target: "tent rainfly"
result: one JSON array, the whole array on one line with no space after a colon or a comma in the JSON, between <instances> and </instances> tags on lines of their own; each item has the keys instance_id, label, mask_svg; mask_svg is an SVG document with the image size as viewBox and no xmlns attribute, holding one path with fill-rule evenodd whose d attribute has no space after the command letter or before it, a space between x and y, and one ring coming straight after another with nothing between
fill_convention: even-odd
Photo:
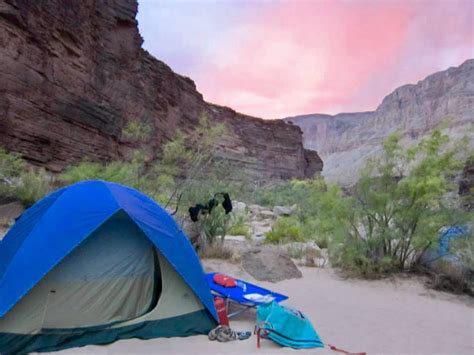
<instances>
[{"instance_id":1,"label":"tent rainfly","mask_svg":"<svg viewBox=\"0 0 474 355\"><path fill-rule=\"evenodd\" d=\"M202 266L191 244L170 215L150 198L132 188L104 181L85 181L61 189L45 197L25 212L0 243L0 353L18 353L51 351L90 344L104 344L127 338L148 338L183 336L206 333L216 325L216 312Z\"/></svg>"}]
</instances>

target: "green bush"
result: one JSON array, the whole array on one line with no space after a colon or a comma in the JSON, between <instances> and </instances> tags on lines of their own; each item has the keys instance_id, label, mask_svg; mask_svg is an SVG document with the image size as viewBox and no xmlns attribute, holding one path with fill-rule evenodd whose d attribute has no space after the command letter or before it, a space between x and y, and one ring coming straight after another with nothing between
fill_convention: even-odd
<instances>
[{"instance_id":1,"label":"green bush","mask_svg":"<svg viewBox=\"0 0 474 355\"><path fill-rule=\"evenodd\" d=\"M47 174L44 169L30 169L21 174L17 183L12 189L12 192L15 198L19 200L26 207L33 205L37 201L53 190L53 186L54 178Z\"/></svg>"},{"instance_id":2,"label":"green bush","mask_svg":"<svg viewBox=\"0 0 474 355\"><path fill-rule=\"evenodd\" d=\"M294 182L288 181L282 181L274 185L268 186L263 188L257 189L253 197L254 202L259 205L269 207L273 207L278 205L283 206L289 206L301 203L301 199L303 196L295 191Z\"/></svg>"},{"instance_id":3,"label":"green bush","mask_svg":"<svg viewBox=\"0 0 474 355\"><path fill-rule=\"evenodd\" d=\"M152 135L153 129L151 125L147 123L138 121L131 121L122 129L122 135L127 139L135 141L141 141L149 139Z\"/></svg>"},{"instance_id":4,"label":"green bush","mask_svg":"<svg viewBox=\"0 0 474 355\"><path fill-rule=\"evenodd\" d=\"M271 231L266 233L266 242L273 243L282 243L300 241L304 240L300 221L295 217L279 217L273 226Z\"/></svg>"},{"instance_id":5,"label":"green bush","mask_svg":"<svg viewBox=\"0 0 474 355\"><path fill-rule=\"evenodd\" d=\"M204 245L224 244L225 235L228 233L229 227L230 215L225 213L224 208L220 205L213 208L210 213L200 214L198 222L197 222L202 232L201 234L204 239Z\"/></svg>"},{"instance_id":6,"label":"green bush","mask_svg":"<svg viewBox=\"0 0 474 355\"><path fill-rule=\"evenodd\" d=\"M134 169L130 163L126 162L115 161L110 163L84 162L80 163L77 165L67 168L60 176L60 180L67 184L72 184L80 181L89 180L102 180L125 184L129 184L133 182L133 177L132 173Z\"/></svg>"},{"instance_id":7,"label":"green bush","mask_svg":"<svg viewBox=\"0 0 474 355\"><path fill-rule=\"evenodd\" d=\"M13 178L20 176L22 172L26 169L26 165L22 158L20 154L16 153L11 153L0 147L0 182L7 183Z\"/></svg>"},{"instance_id":8,"label":"green bush","mask_svg":"<svg viewBox=\"0 0 474 355\"><path fill-rule=\"evenodd\" d=\"M230 235L241 236L245 236L247 239L250 238L251 234L249 227L245 225L235 225L231 227L230 227L228 231L229 236Z\"/></svg>"},{"instance_id":9,"label":"green bush","mask_svg":"<svg viewBox=\"0 0 474 355\"><path fill-rule=\"evenodd\" d=\"M366 168L354 189L352 195L335 201L334 206L339 205L338 209L332 209L339 222L334 226L330 243L330 255L332 264L352 272L357 272L364 276L409 269L416 263L420 254L436 242L440 228L463 220L463 213L454 206L447 205L445 198L446 192L455 191L456 186L451 183L451 178L462 166L455 150L447 148L448 138L436 130L431 136L410 149L402 148L398 136L393 135L385 142L383 155L379 158L369 161Z\"/></svg>"},{"instance_id":10,"label":"green bush","mask_svg":"<svg viewBox=\"0 0 474 355\"><path fill-rule=\"evenodd\" d=\"M36 168L27 165L18 153L7 153L4 149L0 149L0 197L9 198L17 200L27 207L31 205L39 199L51 191L54 180L51 176L46 173L44 169Z\"/></svg>"},{"instance_id":11,"label":"green bush","mask_svg":"<svg viewBox=\"0 0 474 355\"><path fill-rule=\"evenodd\" d=\"M246 225L247 219L247 215L243 213L238 214L234 212L231 212L230 226L227 233L231 235L245 236L247 239L251 237L251 233L250 228Z\"/></svg>"}]
</instances>

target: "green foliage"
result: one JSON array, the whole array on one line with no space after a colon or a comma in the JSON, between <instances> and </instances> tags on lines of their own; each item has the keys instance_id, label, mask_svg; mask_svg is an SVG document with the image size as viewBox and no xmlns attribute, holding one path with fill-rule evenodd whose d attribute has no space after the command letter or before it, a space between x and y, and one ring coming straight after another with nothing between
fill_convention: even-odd
<instances>
[{"instance_id":1,"label":"green foliage","mask_svg":"<svg viewBox=\"0 0 474 355\"><path fill-rule=\"evenodd\" d=\"M213 245L219 242L219 244L223 244L225 236L228 232L230 227L230 214L226 214L224 210L221 205L220 205L212 209L211 213L202 214L200 215L198 223L202 231L202 236L204 239L204 245Z\"/></svg>"},{"instance_id":2,"label":"green foliage","mask_svg":"<svg viewBox=\"0 0 474 355\"><path fill-rule=\"evenodd\" d=\"M256 190L254 198L256 203L262 206L272 207L277 205L284 206L294 205L295 203L298 204L302 201L300 196L295 194L294 185L290 182L281 182L277 184Z\"/></svg>"},{"instance_id":3,"label":"green foliage","mask_svg":"<svg viewBox=\"0 0 474 355\"><path fill-rule=\"evenodd\" d=\"M343 202L340 189L334 185L326 184L322 178L316 178L311 180L294 180L261 190L256 191L256 200L260 203L268 206L281 205L297 205L296 216L292 219L294 224L299 230L299 239L304 240L314 240L320 248L327 248L329 243L329 238L333 233L334 229L339 226L339 220L338 216L344 213ZM275 235L276 240L280 238Z\"/></svg>"},{"instance_id":4,"label":"green foliage","mask_svg":"<svg viewBox=\"0 0 474 355\"><path fill-rule=\"evenodd\" d=\"M245 236L247 239L251 237L251 233L250 228L246 225L247 219L247 215L243 213L238 214L232 211L231 215L230 226L228 230L227 234L232 235L241 236Z\"/></svg>"},{"instance_id":5,"label":"green foliage","mask_svg":"<svg viewBox=\"0 0 474 355\"><path fill-rule=\"evenodd\" d=\"M42 169L34 168L26 164L19 154L15 153L7 153L4 149L0 149L0 196L18 200L26 206L30 206L39 199L51 191L53 182L52 178Z\"/></svg>"},{"instance_id":6,"label":"green foliage","mask_svg":"<svg viewBox=\"0 0 474 355\"><path fill-rule=\"evenodd\" d=\"M368 276L394 270L403 270L417 261L420 254L434 243L442 226L460 222L462 213L453 206L446 205L444 195L455 188L450 179L462 166L461 161L457 159L455 150L446 148L448 137L435 130L431 136L410 149L403 149L397 135L392 135L384 145L384 153L380 158L371 160L368 164L355 188L353 196L342 199L339 228L334 228L332 239L334 246L331 251L332 263L345 269Z\"/></svg>"},{"instance_id":7,"label":"green foliage","mask_svg":"<svg viewBox=\"0 0 474 355\"><path fill-rule=\"evenodd\" d=\"M188 133L178 132L175 139L165 145L161 160L161 176L167 176L175 181L175 185L166 205L172 206L178 211L177 217L182 220L187 218L187 207L207 201L217 192L226 192L233 196L238 193L242 197L249 189L250 184L247 183L247 178L241 173L232 168L226 160L220 157L218 143L229 135L225 125L210 122L206 116L202 116L195 130Z\"/></svg>"},{"instance_id":8,"label":"green foliage","mask_svg":"<svg viewBox=\"0 0 474 355\"><path fill-rule=\"evenodd\" d=\"M22 172L25 168L25 164L20 154L16 153L9 153L4 149L0 147L0 180L9 180L16 177L20 176Z\"/></svg>"},{"instance_id":9,"label":"green foliage","mask_svg":"<svg viewBox=\"0 0 474 355\"><path fill-rule=\"evenodd\" d=\"M153 130L151 125L147 123L138 121L131 121L122 129L122 135L127 139L134 141L143 141L148 139L151 137Z\"/></svg>"},{"instance_id":10,"label":"green foliage","mask_svg":"<svg viewBox=\"0 0 474 355\"><path fill-rule=\"evenodd\" d=\"M14 197L23 203L27 207L33 205L37 201L53 190L52 186L54 181L52 177L46 173L44 169L26 169L20 176L17 182L13 187L11 191Z\"/></svg>"},{"instance_id":11,"label":"green foliage","mask_svg":"<svg viewBox=\"0 0 474 355\"><path fill-rule=\"evenodd\" d=\"M84 162L68 168L60 175L60 179L66 183L70 184L85 180L103 180L126 184L130 183L132 180L132 170L131 163L115 161L114 162L106 163Z\"/></svg>"},{"instance_id":12,"label":"green foliage","mask_svg":"<svg viewBox=\"0 0 474 355\"><path fill-rule=\"evenodd\" d=\"M216 150L218 141L227 133L224 125L211 123L204 115L194 130L186 133L178 131L173 139L164 145L160 155L152 161L145 151L137 149L131 159L127 161L115 161L108 163L99 163L83 162L66 170L60 177L61 181L68 184L84 180L97 179L111 181L124 184L138 188L152 197L163 205L177 211L177 218L183 220L187 217L187 207L206 200L216 192L224 191L229 192L235 191L245 184L245 180L231 179L232 171L224 161L217 159ZM130 137L143 139L146 132L151 132L151 128L144 124L132 120L123 131Z\"/></svg>"},{"instance_id":13,"label":"green foliage","mask_svg":"<svg viewBox=\"0 0 474 355\"><path fill-rule=\"evenodd\" d=\"M245 236L247 239L250 238L251 234L249 227L245 225L235 225L231 227L230 226L228 233L230 235L241 236Z\"/></svg>"},{"instance_id":14,"label":"green foliage","mask_svg":"<svg viewBox=\"0 0 474 355\"><path fill-rule=\"evenodd\" d=\"M304 241L301 224L297 217L279 217L273 226L271 231L266 234L266 242L273 243L279 243L300 241Z\"/></svg>"},{"instance_id":15,"label":"green foliage","mask_svg":"<svg viewBox=\"0 0 474 355\"><path fill-rule=\"evenodd\" d=\"M456 192L457 187L452 177L462 169L465 157L460 154L459 146L450 144L447 136L435 130L432 135L413 147L405 148L401 145L399 136L391 135L384 144L383 154L377 158L369 160L358 182L350 191L349 195L344 195L338 186L325 183L323 179L303 180L295 180L258 191L255 196L258 203L269 206L297 204L297 212L294 217L279 219L267 237L268 242L277 242L297 240L314 240L321 247L329 246L329 254L332 264L350 272L368 277L374 276L387 272L409 268L416 262L423 251L431 247L437 239L440 228L447 225L464 223L466 215L445 196L451 192Z\"/></svg>"},{"instance_id":16,"label":"green foliage","mask_svg":"<svg viewBox=\"0 0 474 355\"><path fill-rule=\"evenodd\" d=\"M68 184L84 180L97 179L111 181L128 185L139 189L159 202L166 208L174 210L175 216L181 222L188 218L188 207L208 201L215 193L223 191L228 192L232 195L235 190L244 191L245 178L239 181L226 162L219 158L217 153L218 141L228 134L223 124L211 123L206 117L202 115L196 128L190 132L177 131L175 137L164 145L160 155L154 160L150 159L144 150L136 150L132 158L128 161L116 161L104 164L100 163L83 162L66 170L60 177L61 181ZM220 207L213 209L212 213L201 217L197 225L203 242L209 244L214 244L217 239L223 240L229 228L233 225L230 215L226 215ZM124 131L131 139L143 139L148 128L141 126L136 122L131 122Z\"/></svg>"}]
</instances>

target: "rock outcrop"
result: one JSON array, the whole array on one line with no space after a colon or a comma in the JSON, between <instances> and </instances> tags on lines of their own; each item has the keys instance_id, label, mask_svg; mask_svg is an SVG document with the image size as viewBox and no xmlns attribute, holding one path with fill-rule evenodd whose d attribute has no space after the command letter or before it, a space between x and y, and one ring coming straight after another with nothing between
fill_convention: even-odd
<instances>
[{"instance_id":1,"label":"rock outcrop","mask_svg":"<svg viewBox=\"0 0 474 355\"><path fill-rule=\"evenodd\" d=\"M225 123L230 133L220 144L220 155L256 179L308 177L322 169L322 162L317 153L304 149L300 129L279 120L269 121L242 115L230 109L206 103L192 80L174 73L167 65L156 59L140 47L142 43L135 18L138 6L136 0L89 0L65 2L61 0L0 0L0 146L20 153L32 163L56 172L85 158L103 161L127 157L136 144L125 137L122 130L132 121L144 122L152 128L152 136L142 143L153 154L157 154L162 144L173 137L177 128L188 131L194 128L203 113L213 120Z\"/></svg>"},{"instance_id":2,"label":"rock outcrop","mask_svg":"<svg viewBox=\"0 0 474 355\"><path fill-rule=\"evenodd\" d=\"M344 113L333 116L317 114L285 118L286 120L301 127L304 134L304 144L306 148L317 150L325 162L323 174L330 180L349 185L356 181L359 170L366 158L381 151L381 144L392 132L399 131L402 135L404 143L408 144L424 136L441 124L451 137L458 138L468 135L473 143L474 107L474 59L470 59L459 66L429 76L416 84L402 86L386 97L374 112Z\"/></svg>"},{"instance_id":3,"label":"rock outcrop","mask_svg":"<svg viewBox=\"0 0 474 355\"><path fill-rule=\"evenodd\" d=\"M297 278L301 278L302 274L290 257L287 252L276 246L265 245L267 246L259 246L251 249L242 255L242 266L244 270L257 280L260 281L279 282L288 279Z\"/></svg>"}]
</instances>

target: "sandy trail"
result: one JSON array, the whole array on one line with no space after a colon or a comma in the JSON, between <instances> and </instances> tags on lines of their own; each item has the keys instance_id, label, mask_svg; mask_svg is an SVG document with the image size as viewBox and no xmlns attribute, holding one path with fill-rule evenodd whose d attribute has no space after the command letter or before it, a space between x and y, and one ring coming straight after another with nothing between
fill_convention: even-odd
<instances>
[{"instance_id":1,"label":"sandy trail","mask_svg":"<svg viewBox=\"0 0 474 355\"><path fill-rule=\"evenodd\" d=\"M457 296L426 289L420 280L413 278L396 277L386 280L371 281L342 279L333 269L302 268L303 278L284 281L276 284L259 283L289 296L288 304L298 308L309 316L323 341L332 344L349 351L364 351L370 354L474 354L474 301L466 296ZM261 349L256 349L256 339L253 335L249 340L226 343L210 342L205 335L183 338L163 338L144 341L135 339L123 340L107 346L90 346L62 351L61 354L118 354L122 353L135 354L262 354L338 354L327 349L315 350L293 350L279 347L268 340L263 340ZM240 277L245 276L251 281L237 266L219 261L211 260L206 262L207 269L218 269ZM231 326L237 330L253 330L255 314L252 310L245 315L231 322Z\"/></svg>"}]
</instances>

